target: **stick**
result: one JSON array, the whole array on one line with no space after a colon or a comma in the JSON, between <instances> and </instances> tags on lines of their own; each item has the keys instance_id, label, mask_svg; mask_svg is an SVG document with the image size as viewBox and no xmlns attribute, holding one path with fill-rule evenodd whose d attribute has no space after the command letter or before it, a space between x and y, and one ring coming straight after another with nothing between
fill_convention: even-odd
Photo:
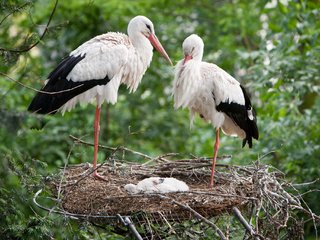
<instances>
[{"instance_id":1,"label":"stick","mask_svg":"<svg viewBox=\"0 0 320 240\"><path fill-rule=\"evenodd\" d=\"M40 93L51 95L60 94L60 93L69 92L74 90L78 88L83 86L83 84L81 84L75 87L68 89L54 92L50 92L39 90L24 84L21 82L15 79L14 79L8 75L4 73L0 72L0 76L1 75L5 77L11 81L18 84L23 87L27 89L31 90L35 92Z\"/></svg>"},{"instance_id":2,"label":"stick","mask_svg":"<svg viewBox=\"0 0 320 240\"><path fill-rule=\"evenodd\" d=\"M216 233L219 235L220 239L224 240L228 240L227 239L222 231L212 222L207 219L190 207L179 202L167 196L161 195L158 196L161 198L168 199L172 201L172 203L173 203L189 211L194 214L197 218L199 218L206 223L215 229Z\"/></svg>"},{"instance_id":3,"label":"stick","mask_svg":"<svg viewBox=\"0 0 320 240\"><path fill-rule=\"evenodd\" d=\"M155 159L145 154L132 150L122 146L120 146L116 148L103 145L101 145L99 144L98 146L103 149L111 150L114 151L118 150L121 151L121 150L129 152L143 157L149 159ZM78 143L90 146L94 146L94 144L92 143L87 142L80 139L72 135L69 135L70 138L76 141L76 143Z\"/></svg>"},{"instance_id":4,"label":"stick","mask_svg":"<svg viewBox=\"0 0 320 240\"><path fill-rule=\"evenodd\" d=\"M296 184L291 184L291 186L296 188L299 187L303 187L311 185L319 181L320 179L318 178L313 181L304 183Z\"/></svg>"},{"instance_id":5,"label":"stick","mask_svg":"<svg viewBox=\"0 0 320 240\"><path fill-rule=\"evenodd\" d=\"M250 226L242 215L240 211L237 207L234 207L232 208L235 215L239 220L241 223L249 233L250 235L254 237L254 239L259 239L259 237L257 237L257 235L251 226Z\"/></svg>"}]
</instances>

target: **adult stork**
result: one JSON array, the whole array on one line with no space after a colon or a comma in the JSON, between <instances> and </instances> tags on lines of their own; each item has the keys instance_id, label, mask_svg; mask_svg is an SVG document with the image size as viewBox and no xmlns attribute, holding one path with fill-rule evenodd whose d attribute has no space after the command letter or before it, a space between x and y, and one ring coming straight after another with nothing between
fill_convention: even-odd
<instances>
[{"instance_id":1,"label":"adult stork","mask_svg":"<svg viewBox=\"0 0 320 240\"><path fill-rule=\"evenodd\" d=\"M252 147L252 138L258 139L259 135L256 120L256 115L249 98L245 90L237 80L215 64L204 62L202 61L204 45L203 41L199 36L192 34L184 40L182 45L184 54L184 59L178 62L175 68L175 75L173 87L174 103L176 109L180 107L185 108L189 108L190 112L190 121L192 125L195 114L198 113L206 122L211 123L216 130L216 139L214 147L214 152L210 183L211 188L213 185L216 160L220 139L219 140L220 127L226 135L237 136L243 139L242 148L247 142L250 148Z\"/></svg>"},{"instance_id":2,"label":"adult stork","mask_svg":"<svg viewBox=\"0 0 320 240\"><path fill-rule=\"evenodd\" d=\"M135 92L144 74L151 62L153 54L153 46L160 52L165 59L172 65L172 62L156 36L153 24L147 17L141 16L136 16L128 23L128 35L120 33L111 32L97 36L84 43L69 54L49 75L43 88L36 95L27 110L42 114L53 114L60 110L63 113L74 108L77 103L87 103L96 100L96 107L94 127L94 141L93 176L100 179L104 179L96 172L97 162L98 143L100 127L100 110L101 106L104 101L113 104L117 102L118 87L122 83L126 85L130 92Z\"/></svg>"}]
</instances>

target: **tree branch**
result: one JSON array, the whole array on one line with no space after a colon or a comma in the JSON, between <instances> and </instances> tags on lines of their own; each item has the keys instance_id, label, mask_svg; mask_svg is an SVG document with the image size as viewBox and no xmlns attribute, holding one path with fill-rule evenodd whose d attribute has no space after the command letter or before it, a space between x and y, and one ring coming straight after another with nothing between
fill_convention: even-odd
<instances>
[{"instance_id":1,"label":"tree branch","mask_svg":"<svg viewBox=\"0 0 320 240\"><path fill-rule=\"evenodd\" d=\"M254 239L260 239L257 235L253 229L248 223L242 215L240 211L237 207L233 207L232 209L235 215L243 226L244 226L247 231L250 235L254 237Z\"/></svg>"},{"instance_id":2,"label":"tree branch","mask_svg":"<svg viewBox=\"0 0 320 240\"><path fill-rule=\"evenodd\" d=\"M162 195L158 195L162 198L171 200L171 202L189 211L193 214L198 218L200 219L215 229L216 233L219 235L220 239L224 240L228 240L227 239L223 232L212 222L207 219L190 207L179 202L167 196Z\"/></svg>"},{"instance_id":3,"label":"tree branch","mask_svg":"<svg viewBox=\"0 0 320 240\"><path fill-rule=\"evenodd\" d=\"M48 30L50 24L57 7L58 3L58 0L56 0L55 3L55 4L49 18L45 28L42 34L38 40L36 42L29 46L25 48L21 49L10 49L0 48L0 51L8 52L17 53L27 52L40 43L46 34ZM2 23L4 20L4 19L0 22ZM5 19L7 17L6 15Z\"/></svg>"},{"instance_id":4,"label":"tree branch","mask_svg":"<svg viewBox=\"0 0 320 240\"><path fill-rule=\"evenodd\" d=\"M11 15L23 8L30 4L30 2L27 2L25 3L20 6L16 8L5 16L4 17L0 22L0 24L1 26L3 22Z\"/></svg>"},{"instance_id":5,"label":"tree branch","mask_svg":"<svg viewBox=\"0 0 320 240\"><path fill-rule=\"evenodd\" d=\"M116 148L103 145L98 145L100 148L114 151L117 150L121 151L126 151L143 157L144 158L152 160L153 158L145 154L132 150L122 146L120 146ZM94 144L92 143L87 142L80 139L74 136L70 135L68 136L75 141L77 143L78 143L90 146L94 146Z\"/></svg>"},{"instance_id":6,"label":"tree branch","mask_svg":"<svg viewBox=\"0 0 320 240\"><path fill-rule=\"evenodd\" d=\"M24 84L19 81L14 79L8 75L4 73L0 72L0 76L1 75L5 77L11 81L18 84L23 87L36 92L39 93L41 93L51 95L60 94L65 92L69 92L74 90L78 88L83 86L83 84L81 84L75 87L68 89L55 92L49 92L35 89L35 88L28 86Z\"/></svg>"}]
</instances>

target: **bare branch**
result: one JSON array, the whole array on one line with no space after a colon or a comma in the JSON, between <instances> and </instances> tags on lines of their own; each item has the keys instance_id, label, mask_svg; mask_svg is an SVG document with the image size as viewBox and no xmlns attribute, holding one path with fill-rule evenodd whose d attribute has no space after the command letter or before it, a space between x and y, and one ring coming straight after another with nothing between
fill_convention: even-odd
<instances>
[{"instance_id":1,"label":"bare branch","mask_svg":"<svg viewBox=\"0 0 320 240\"><path fill-rule=\"evenodd\" d=\"M36 42L29 46L23 49L10 49L0 48L0 51L10 52L15 53L19 53L26 52L30 50L34 47L38 45L42 40L46 34L49 28L49 26L53 18L53 16L56 10L58 4L58 0L56 0L56 1L54 5L53 10L52 10L49 18L45 28L42 34L38 40Z\"/></svg>"},{"instance_id":2,"label":"bare branch","mask_svg":"<svg viewBox=\"0 0 320 240\"><path fill-rule=\"evenodd\" d=\"M298 187L303 187L315 184L316 183L320 180L319 178L315 179L314 181L303 183L296 184L292 184L290 185L297 188Z\"/></svg>"},{"instance_id":3,"label":"bare branch","mask_svg":"<svg viewBox=\"0 0 320 240\"><path fill-rule=\"evenodd\" d=\"M120 151L124 151L129 152L147 159L155 159L147 155L130 149L122 146L116 147L118 148L106 146L104 145L100 145L99 143L99 148L115 151L116 150ZM77 143L78 143L90 146L94 146L94 144L92 143L87 142L80 139L74 136L70 135L68 136L75 141Z\"/></svg>"},{"instance_id":4,"label":"bare branch","mask_svg":"<svg viewBox=\"0 0 320 240\"><path fill-rule=\"evenodd\" d=\"M228 240L227 239L222 231L212 222L207 219L190 207L179 202L167 196L162 195L158 195L162 198L166 199L170 199L171 202L189 211L193 214L198 218L200 219L215 229L216 233L219 235L220 239L224 240Z\"/></svg>"},{"instance_id":5,"label":"bare branch","mask_svg":"<svg viewBox=\"0 0 320 240\"><path fill-rule=\"evenodd\" d=\"M0 72L0 76L1 75L5 77L11 81L20 85L27 89L34 91L38 93L41 93L51 95L60 94L65 92L69 92L74 90L78 88L83 86L82 84L77 86L73 88L68 89L55 92L49 92L35 89L35 88L28 86L24 84L19 81L14 79L8 75L4 73Z\"/></svg>"},{"instance_id":6,"label":"bare branch","mask_svg":"<svg viewBox=\"0 0 320 240\"><path fill-rule=\"evenodd\" d=\"M239 220L241 223L249 233L250 235L254 237L254 239L260 239L255 232L252 227L248 223L242 215L240 211L237 207L234 207L232 208L235 215Z\"/></svg>"}]
</instances>

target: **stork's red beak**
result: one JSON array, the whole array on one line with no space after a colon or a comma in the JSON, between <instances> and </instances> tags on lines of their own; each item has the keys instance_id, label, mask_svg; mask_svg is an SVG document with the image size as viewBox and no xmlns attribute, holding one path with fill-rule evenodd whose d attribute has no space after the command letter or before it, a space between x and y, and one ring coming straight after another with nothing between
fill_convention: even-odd
<instances>
[{"instance_id":1,"label":"stork's red beak","mask_svg":"<svg viewBox=\"0 0 320 240\"><path fill-rule=\"evenodd\" d=\"M165 50L162 46L160 42L156 36L157 35L155 35L151 33L148 38L151 43L162 56L172 65L173 65L171 60Z\"/></svg>"},{"instance_id":2,"label":"stork's red beak","mask_svg":"<svg viewBox=\"0 0 320 240\"><path fill-rule=\"evenodd\" d=\"M183 63L184 64L186 64L188 61L192 59L192 56L190 55L185 55L185 57Z\"/></svg>"}]
</instances>

